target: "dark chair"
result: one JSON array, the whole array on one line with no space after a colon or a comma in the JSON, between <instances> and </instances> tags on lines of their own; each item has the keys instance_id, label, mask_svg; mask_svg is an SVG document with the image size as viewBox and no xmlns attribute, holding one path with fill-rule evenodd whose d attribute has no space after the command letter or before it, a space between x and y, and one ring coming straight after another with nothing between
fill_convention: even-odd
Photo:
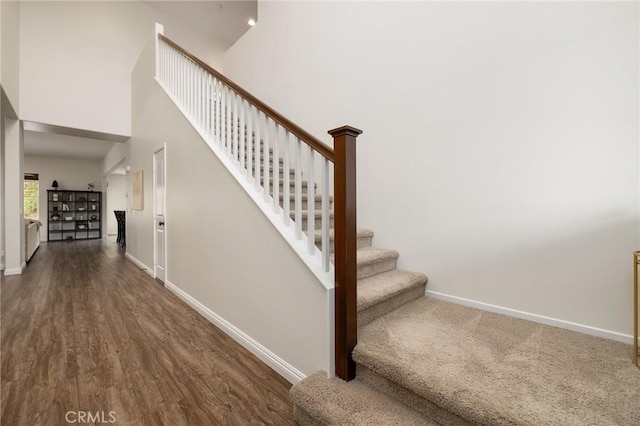
<instances>
[{"instance_id":1,"label":"dark chair","mask_svg":"<svg viewBox=\"0 0 640 426\"><path fill-rule=\"evenodd\" d=\"M126 247L126 240L125 211L114 211L115 216L117 221L118 229L117 238L117 242L122 248Z\"/></svg>"}]
</instances>

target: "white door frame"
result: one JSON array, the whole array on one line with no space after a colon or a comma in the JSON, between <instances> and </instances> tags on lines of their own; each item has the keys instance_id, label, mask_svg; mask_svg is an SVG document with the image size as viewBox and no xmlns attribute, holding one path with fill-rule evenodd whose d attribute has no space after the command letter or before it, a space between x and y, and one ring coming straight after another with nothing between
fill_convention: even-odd
<instances>
[{"instance_id":1,"label":"white door frame","mask_svg":"<svg viewBox=\"0 0 640 426\"><path fill-rule=\"evenodd\" d=\"M163 202L164 234L164 282L165 286L168 278L167 257L167 208L166 210L167 200L166 194L167 192L167 182L166 141L163 144L155 149L152 156L153 170L152 181L153 179L153 207L152 211L153 229L153 250L154 254L153 269L153 277L158 278L157 263L157 232L156 209L156 167L155 156L161 150L163 154L164 172L164 198Z\"/></svg>"}]
</instances>

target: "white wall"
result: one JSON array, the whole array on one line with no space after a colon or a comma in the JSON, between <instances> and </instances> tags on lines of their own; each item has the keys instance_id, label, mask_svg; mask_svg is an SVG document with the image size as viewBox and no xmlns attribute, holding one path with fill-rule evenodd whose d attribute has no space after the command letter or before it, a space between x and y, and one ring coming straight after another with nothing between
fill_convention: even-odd
<instances>
[{"instance_id":1,"label":"white wall","mask_svg":"<svg viewBox=\"0 0 640 426\"><path fill-rule=\"evenodd\" d=\"M42 241L47 241L47 190L51 188L52 180L57 180L60 189L69 190L87 190L88 183L95 182L95 192L102 191L102 174L101 167L102 165L100 160L92 160L24 155L24 173L39 173L39 216L40 220L43 224L40 235Z\"/></svg>"},{"instance_id":2,"label":"white wall","mask_svg":"<svg viewBox=\"0 0 640 426\"><path fill-rule=\"evenodd\" d=\"M127 190L127 179L126 175L122 175L112 174L107 177L106 200L106 227L108 235L117 235L117 221L113 212L115 210L126 210L127 206L127 198L126 194Z\"/></svg>"},{"instance_id":3,"label":"white wall","mask_svg":"<svg viewBox=\"0 0 640 426\"><path fill-rule=\"evenodd\" d=\"M153 57L149 49L142 57L133 75L133 134L127 159L132 172L144 171L144 211L127 211L127 253L149 267L153 265L152 178L152 154L166 141L167 212L166 227L168 246L167 280L294 368L305 374L327 368L328 358L327 333L327 297L324 289L264 216L152 78Z\"/></svg>"},{"instance_id":4,"label":"white wall","mask_svg":"<svg viewBox=\"0 0 640 426\"><path fill-rule=\"evenodd\" d=\"M126 157L129 150L129 142L124 143L118 143L114 144L112 148L107 153L103 159L103 163L102 168L104 174L107 175L113 171Z\"/></svg>"},{"instance_id":5,"label":"white wall","mask_svg":"<svg viewBox=\"0 0 640 426\"><path fill-rule=\"evenodd\" d=\"M20 9L18 1L6 1L4 0L0 2L0 83L15 111L19 114L19 108L20 104L19 93L20 51L19 53L20 33L19 29L20 15Z\"/></svg>"},{"instance_id":6,"label":"white wall","mask_svg":"<svg viewBox=\"0 0 640 426\"><path fill-rule=\"evenodd\" d=\"M29 1L20 3L20 23L21 119L118 134L129 135L131 131L131 88L130 74L146 41L145 33L156 21L165 24L165 34L186 46L214 66L220 67L222 54L228 45L178 22L151 6L140 2L76 2Z\"/></svg>"},{"instance_id":7,"label":"white wall","mask_svg":"<svg viewBox=\"0 0 640 426\"><path fill-rule=\"evenodd\" d=\"M5 196L5 148L4 150L5 142L4 116L0 113L0 271L3 271L5 267Z\"/></svg>"},{"instance_id":8,"label":"white wall","mask_svg":"<svg viewBox=\"0 0 640 426\"><path fill-rule=\"evenodd\" d=\"M24 233L24 206L23 197L24 193L23 178L23 159L24 133L22 124L19 120L10 118L0 115L0 119L4 121L3 125L4 133L4 194L5 212L4 210L5 266L4 275L10 275L21 274L25 266Z\"/></svg>"},{"instance_id":9,"label":"white wall","mask_svg":"<svg viewBox=\"0 0 640 426\"><path fill-rule=\"evenodd\" d=\"M399 267L428 273L432 291L625 334L632 334L631 253L640 247L639 235L638 68L638 3L535 2L259 2L259 22L224 55L225 74L328 143L327 130L347 123L365 130L358 142L358 225L375 229L374 245L399 249Z\"/></svg>"}]
</instances>

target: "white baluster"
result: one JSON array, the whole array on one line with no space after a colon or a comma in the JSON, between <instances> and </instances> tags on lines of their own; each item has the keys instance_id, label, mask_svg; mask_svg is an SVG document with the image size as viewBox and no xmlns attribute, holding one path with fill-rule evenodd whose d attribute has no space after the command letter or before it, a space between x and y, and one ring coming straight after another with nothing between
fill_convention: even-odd
<instances>
[{"instance_id":1,"label":"white baluster","mask_svg":"<svg viewBox=\"0 0 640 426\"><path fill-rule=\"evenodd\" d=\"M178 105L182 108L182 85L183 81L182 76L182 65L181 56L179 52L175 52L176 59L175 57L176 65L176 90L175 94L178 101Z\"/></svg>"},{"instance_id":2,"label":"white baluster","mask_svg":"<svg viewBox=\"0 0 640 426\"><path fill-rule=\"evenodd\" d=\"M287 131L283 129L284 134L283 139L283 200L282 204L283 210L283 221L285 226L288 226L290 221L290 176L289 153L289 143L291 134Z\"/></svg>"},{"instance_id":3,"label":"white baluster","mask_svg":"<svg viewBox=\"0 0 640 426\"><path fill-rule=\"evenodd\" d=\"M256 185L256 190L260 191L260 139L262 136L261 127L260 123L261 123L260 115L261 116L260 110L256 107L255 125L256 137L253 149L255 153L256 160L254 165L255 169Z\"/></svg>"},{"instance_id":4,"label":"white baluster","mask_svg":"<svg viewBox=\"0 0 640 426\"><path fill-rule=\"evenodd\" d=\"M216 95L214 82L215 80L212 75L209 75L209 131L211 135L211 141L215 143L216 137L215 138L216 121L216 109L215 97Z\"/></svg>"},{"instance_id":5,"label":"white baluster","mask_svg":"<svg viewBox=\"0 0 640 426\"><path fill-rule=\"evenodd\" d=\"M307 146L308 152L307 186L307 224L308 246L308 250L309 254L314 254L315 248L315 196L314 192L315 172L314 156L315 152L310 146Z\"/></svg>"},{"instance_id":6,"label":"white baluster","mask_svg":"<svg viewBox=\"0 0 640 426\"><path fill-rule=\"evenodd\" d=\"M252 104L247 101L247 111L246 118L247 122L246 139L247 140L245 153L246 153L247 168L248 176L250 180L254 177L252 153L253 149L253 108Z\"/></svg>"},{"instance_id":7,"label":"white baluster","mask_svg":"<svg viewBox=\"0 0 640 426\"><path fill-rule=\"evenodd\" d=\"M193 66L193 85L194 91L193 89L194 98L193 102L194 114L194 121L196 124L196 128L201 128L200 113L200 77L199 68L196 63Z\"/></svg>"},{"instance_id":8,"label":"white baluster","mask_svg":"<svg viewBox=\"0 0 640 426\"><path fill-rule=\"evenodd\" d=\"M188 116L191 116L190 110L191 90L191 86L190 81L191 73L190 64L186 57L183 58L185 70L185 81L184 85L185 91L185 110Z\"/></svg>"},{"instance_id":9,"label":"white baluster","mask_svg":"<svg viewBox=\"0 0 640 426\"><path fill-rule=\"evenodd\" d=\"M246 104L244 99L238 96L240 101L239 112L239 154L240 168L242 173L245 174L246 173L245 164L246 130L245 115L246 108Z\"/></svg>"},{"instance_id":10,"label":"white baluster","mask_svg":"<svg viewBox=\"0 0 640 426\"><path fill-rule=\"evenodd\" d=\"M176 90L176 57L175 52L172 48L170 51L170 90L173 97L175 98Z\"/></svg>"},{"instance_id":11,"label":"white baluster","mask_svg":"<svg viewBox=\"0 0 640 426\"><path fill-rule=\"evenodd\" d=\"M173 50L171 50L173 49L169 50L168 61L168 76L169 90L172 96L176 95L175 94L174 84L175 82L175 72L174 68L175 62L175 56Z\"/></svg>"},{"instance_id":12,"label":"white baluster","mask_svg":"<svg viewBox=\"0 0 640 426\"><path fill-rule=\"evenodd\" d=\"M221 107L220 124L220 132L221 148L226 154L226 127L227 101L227 97L226 92L227 94L226 86L220 82Z\"/></svg>"},{"instance_id":13,"label":"white baluster","mask_svg":"<svg viewBox=\"0 0 640 426\"><path fill-rule=\"evenodd\" d=\"M177 82L176 80L177 88L177 98L179 101L179 106L184 109L184 99L183 95L184 91L184 64L182 56L178 51L176 60L177 62Z\"/></svg>"},{"instance_id":14,"label":"white baluster","mask_svg":"<svg viewBox=\"0 0 640 426\"><path fill-rule=\"evenodd\" d=\"M196 76L197 78L196 69L194 63L189 60L190 78L189 82L190 90L189 89L190 97L190 106L191 112L190 114L193 121L197 124L197 104L196 100L197 88L197 81Z\"/></svg>"},{"instance_id":15,"label":"white baluster","mask_svg":"<svg viewBox=\"0 0 640 426\"><path fill-rule=\"evenodd\" d=\"M270 185L269 166L269 152L270 138L269 125L270 119L265 113L264 128L264 148L262 156L264 182L263 184L265 201L269 201L269 189Z\"/></svg>"},{"instance_id":16,"label":"white baluster","mask_svg":"<svg viewBox=\"0 0 640 426\"><path fill-rule=\"evenodd\" d=\"M161 42L161 59L162 63L161 70L161 82L162 80L164 86L166 87L167 73L167 54L166 45L162 40Z\"/></svg>"},{"instance_id":17,"label":"white baluster","mask_svg":"<svg viewBox=\"0 0 640 426\"><path fill-rule=\"evenodd\" d=\"M187 98L186 93L187 95L187 72L186 63L182 55L180 55L180 63L181 73L180 78L181 92L180 96L182 108L186 111L187 104L186 100Z\"/></svg>"},{"instance_id":18,"label":"white baluster","mask_svg":"<svg viewBox=\"0 0 640 426\"><path fill-rule=\"evenodd\" d=\"M189 115L190 86L189 81L190 74L190 70L189 63L186 57L183 56L182 58L184 74L183 93L184 91L184 106L185 110Z\"/></svg>"},{"instance_id":19,"label":"white baluster","mask_svg":"<svg viewBox=\"0 0 640 426\"><path fill-rule=\"evenodd\" d=\"M322 225L321 229L322 247L322 263L324 272L328 272L330 268L330 241L329 237L330 225L329 217L330 191L330 161L324 157L322 157L322 161L323 165L322 170L322 204Z\"/></svg>"},{"instance_id":20,"label":"white baluster","mask_svg":"<svg viewBox=\"0 0 640 426\"><path fill-rule=\"evenodd\" d=\"M280 189L280 179L279 156L279 146L280 142L279 137L279 130L280 126L274 122L273 137L272 141L273 151L272 169L273 191L273 208L276 213L279 211Z\"/></svg>"},{"instance_id":21,"label":"white baluster","mask_svg":"<svg viewBox=\"0 0 640 426\"><path fill-rule=\"evenodd\" d=\"M205 105L204 115L205 119L205 133L208 140L212 140L211 123L212 114L211 107L211 76L207 71L205 74L205 81L204 85L205 95L204 99Z\"/></svg>"},{"instance_id":22,"label":"white baluster","mask_svg":"<svg viewBox=\"0 0 640 426\"><path fill-rule=\"evenodd\" d=\"M191 109L191 118L196 125L196 129L198 125L198 108L196 100L196 92L198 88L198 84L196 81L196 67L194 67L190 59L189 61L189 96L190 98L189 105Z\"/></svg>"},{"instance_id":23,"label":"white baluster","mask_svg":"<svg viewBox=\"0 0 640 426\"><path fill-rule=\"evenodd\" d=\"M232 136L231 113L233 105L232 92L230 88L226 86L226 124L226 133L225 137L226 143L226 152L228 157L232 157Z\"/></svg>"},{"instance_id":24,"label":"white baluster","mask_svg":"<svg viewBox=\"0 0 640 426\"><path fill-rule=\"evenodd\" d=\"M163 56L163 82L165 85L165 87L167 87L166 85L168 81L169 77L169 52L166 43L162 42Z\"/></svg>"},{"instance_id":25,"label":"white baluster","mask_svg":"<svg viewBox=\"0 0 640 426\"><path fill-rule=\"evenodd\" d=\"M302 162L302 143L296 136L295 151L295 192L294 196L295 200L295 213L294 217L295 225L295 235L299 241L302 237Z\"/></svg>"},{"instance_id":26,"label":"white baluster","mask_svg":"<svg viewBox=\"0 0 640 426\"><path fill-rule=\"evenodd\" d=\"M215 121L214 123L216 142L219 147L221 143L221 109L222 111L221 105L222 99L220 89L220 85L217 79L214 76L214 86L215 112L214 117L215 115Z\"/></svg>"},{"instance_id":27,"label":"white baluster","mask_svg":"<svg viewBox=\"0 0 640 426\"><path fill-rule=\"evenodd\" d=\"M187 80L189 109L188 108L190 118L195 122L196 115L195 110L195 90L196 86L195 81L195 69L192 62L189 60L187 60L188 72L188 82Z\"/></svg>"},{"instance_id":28,"label":"white baluster","mask_svg":"<svg viewBox=\"0 0 640 426\"><path fill-rule=\"evenodd\" d=\"M191 60L187 59L188 68L189 72L188 89L189 97L189 114L191 119L195 122L197 122L196 105L195 98L196 98L195 94L196 90L195 73L195 68Z\"/></svg>"},{"instance_id":29,"label":"white baluster","mask_svg":"<svg viewBox=\"0 0 640 426\"><path fill-rule=\"evenodd\" d=\"M207 108L208 104L207 100L208 96L207 86L207 79L208 75L205 70L201 68L201 86L200 84L201 90L200 100L201 110L201 121L203 130L206 137L208 138L208 127Z\"/></svg>"},{"instance_id":30,"label":"white baluster","mask_svg":"<svg viewBox=\"0 0 640 426\"><path fill-rule=\"evenodd\" d=\"M205 105L204 96L205 92L204 87L204 71L198 64L197 68L198 72L198 93L197 97L198 103L198 120L200 129L204 131L206 128L206 122L204 119L204 113Z\"/></svg>"},{"instance_id":31,"label":"white baluster","mask_svg":"<svg viewBox=\"0 0 640 426\"><path fill-rule=\"evenodd\" d=\"M171 70L172 78L172 94L176 100L177 99L178 85L178 56L176 51L172 49L172 72Z\"/></svg>"},{"instance_id":32,"label":"white baluster","mask_svg":"<svg viewBox=\"0 0 640 426\"><path fill-rule=\"evenodd\" d=\"M156 76L155 76L161 83L162 81L162 45L161 40L158 39L156 43L157 48L156 49Z\"/></svg>"},{"instance_id":33,"label":"white baluster","mask_svg":"<svg viewBox=\"0 0 640 426\"><path fill-rule=\"evenodd\" d=\"M218 92L220 105L219 110L219 118L218 122L219 132L219 143L221 150L224 146L224 134L225 130L224 123L225 112L224 93L224 87L221 81L218 84Z\"/></svg>"},{"instance_id":34,"label":"white baluster","mask_svg":"<svg viewBox=\"0 0 640 426\"><path fill-rule=\"evenodd\" d=\"M240 133L239 124L239 108L240 98L238 94L234 92L234 101L233 118L232 123L233 121L234 142L233 149L234 163L238 164L239 160L239 131Z\"/></svg>"},{"instance_id":35,"label":"white baluster","mask_svg":"<svg viewBox=\"0 0 640 426\"><path fill-rule=\"evenodd\" d=\"M229 89L230 98L229 109L229 134L230 138L229 153L231 159L232 157L234 164L237 159L234 154L235 154L235 141L237 134L237 130L235 124L235 111L236 101L235 92L231 89Z\"/></svg>"}]
</instances>

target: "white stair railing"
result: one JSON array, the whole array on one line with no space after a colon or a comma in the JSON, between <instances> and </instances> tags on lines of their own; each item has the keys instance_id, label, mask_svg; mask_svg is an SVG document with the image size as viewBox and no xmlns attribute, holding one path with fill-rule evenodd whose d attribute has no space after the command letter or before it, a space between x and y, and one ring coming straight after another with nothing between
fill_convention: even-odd
<instances>
[{"instance_id":1,"label":"white stair railing","mask_svg":"<svg viewBox=\"0 0 640 426\"><path fill-rule=\"evenodd\" d=\"M254 98L231 86L226 78L160 34L158 40L156 79L208 144L305 262L327 288L334 287L334 273L331 258L330 231L332 227L333 171L333 152L324 144L320 147L309 144L308 134L292 129L288 121Z\"/></svg>"}]
</instances>

